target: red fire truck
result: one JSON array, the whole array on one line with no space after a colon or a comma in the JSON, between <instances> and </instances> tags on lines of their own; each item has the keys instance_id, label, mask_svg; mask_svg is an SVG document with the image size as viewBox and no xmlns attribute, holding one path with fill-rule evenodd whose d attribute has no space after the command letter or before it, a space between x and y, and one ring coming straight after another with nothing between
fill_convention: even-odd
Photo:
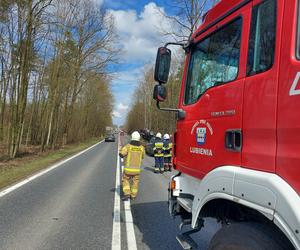
<instances>
[{"instance_id":1,"label":"red fire truck","mask_svg":"<svg viewBox=\"0 0 300 250\"><path fill-rule=\"evenodd\" d=\"M177 112L177 129L174 135L173 161L174 167L178 172L170 181L169 198L169 210L172 216L181 216L182 220L181 226L190 225L192 229L176 237L184 248L191 248L193 244L190 234L199 231L204 225L205 218L210 217L216 218L222 225L221 229L215 234L210 244L209 249L300 249L300 66L300 0L222 0L206 14L202 24L187 44L169 43L158 49L155 71L155 79L158 83L154 89L154 97L160 110ZM160 104L167 96L165 84L168 79L171 57L170 45L180 45L186 52L185 70L177 109L161 108Z\"/></svg>"}]
</instances>

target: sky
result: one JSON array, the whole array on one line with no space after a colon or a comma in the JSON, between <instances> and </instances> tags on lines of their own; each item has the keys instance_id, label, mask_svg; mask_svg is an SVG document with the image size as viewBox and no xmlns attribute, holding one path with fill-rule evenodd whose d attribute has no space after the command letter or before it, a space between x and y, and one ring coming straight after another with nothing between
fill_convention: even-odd
<instances>
[{"instance_id":1,"label":"sky","mask_svg":"<svg viewBox=\"0 0 300 250\"><path fill-rule=\"evenodd\" d=\"M120 64L114 67L113 79L111 86L115 101L113 113L113 122L117 125L123 125L130 107L133 94L139 80L142 76L143 68L149 64L154 65L157 48L165 43L168 39L159 32L160 29L166 30L170 29L170 22L159 13L165 13L168 8L168 4L166 0L156 0L152 1L142 0L92 0L99 5L104 5L109 13L114 17L118 39L122 49L120 57Z\"/></svg>"}]
</instances>

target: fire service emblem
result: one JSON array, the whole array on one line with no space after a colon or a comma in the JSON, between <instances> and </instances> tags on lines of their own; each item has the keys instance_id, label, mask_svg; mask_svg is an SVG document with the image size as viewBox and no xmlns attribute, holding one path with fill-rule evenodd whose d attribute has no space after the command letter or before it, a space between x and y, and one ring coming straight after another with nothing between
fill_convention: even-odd
<instances>
[{"instance_id":1,"label":"fire service emblem","mask_svg":"<svg viewBox=\"0 0 300 250\"><path fill-rule=\"evenodd\" d=\"M200 127L201 128L197 128L196 133L196 140L198 145L202 145L205 144L206 140L206 128Z\"/></svg>"}]
</instances>

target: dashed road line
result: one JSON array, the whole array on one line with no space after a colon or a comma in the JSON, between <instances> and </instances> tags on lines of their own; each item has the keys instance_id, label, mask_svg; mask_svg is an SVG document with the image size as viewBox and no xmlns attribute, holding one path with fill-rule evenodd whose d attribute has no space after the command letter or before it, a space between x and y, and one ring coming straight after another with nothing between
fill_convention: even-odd
<instances>
[{"instance_id":1,"label":"dashed road line","mask_svg":"<svg viewBox=\"0 0 300 250\"><path fill-rule=\"evenodd\" d=\"M27 178L5 189L0 192L0 198L21 187L26 184L43 175L62 165L71 160L88 151L102 143L105 140L102 140L94 145L74 155L56 164L55 164L48 168L39 172L38 173Z\"/></svg>"}]
</instances>

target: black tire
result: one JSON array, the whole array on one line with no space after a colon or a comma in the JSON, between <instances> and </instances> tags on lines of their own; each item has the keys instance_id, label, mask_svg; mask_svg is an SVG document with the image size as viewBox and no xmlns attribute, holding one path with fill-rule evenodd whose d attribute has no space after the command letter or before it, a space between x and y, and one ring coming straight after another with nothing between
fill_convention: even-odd
<instances>
[{"instance_id":1,"label":"black tire","mask_svg":"<svg viewBox=\"0 0 300 250\"><path fill-rule=\"evenodd\" d=\"M211 250L294 250L294 248L284 235L277 230L277 229L265 224L255 223L232 223L234 224L227 225L221 228L214 236L211 241L208 249Z\"/></svg>"}]
</instances>

